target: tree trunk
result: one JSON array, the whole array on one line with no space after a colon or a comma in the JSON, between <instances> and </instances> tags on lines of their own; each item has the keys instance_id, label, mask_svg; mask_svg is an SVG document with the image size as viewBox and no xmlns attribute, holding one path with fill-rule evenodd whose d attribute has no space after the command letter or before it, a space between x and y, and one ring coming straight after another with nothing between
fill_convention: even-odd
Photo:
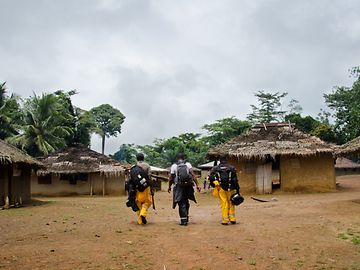
<instances>
[{"instance_id":1,"label":"tree trunk","mask_svg":"<svg viewBox=\"0 0 360 270\"><path fill-rule=\"evenodd\" d=\"M103 135L102 138L102 154L104 154L105 146L105 135Z\"/></svg>"}]
</instances>

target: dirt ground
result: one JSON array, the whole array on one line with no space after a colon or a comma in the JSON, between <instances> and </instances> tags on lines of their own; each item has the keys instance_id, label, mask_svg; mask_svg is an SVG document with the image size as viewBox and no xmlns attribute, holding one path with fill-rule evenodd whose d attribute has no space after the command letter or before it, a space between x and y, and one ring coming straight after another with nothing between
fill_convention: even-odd
<instances>
[{"instance_id":1,"label":"dirt ground","mask_svg":"<svg viewBox=\"0 0 360 270\"><path fill-rule=\"evenodd\" d=\"M125 197L91 197L38 198L36 205L27 207L0 211L0 269L200 269L360 269L360 176L347 176L338 178L339 188L335 193L311 194L274 194L270 196L257 196L263 198L275 197L277 201L264 203L256 202L246 195L246 201L237 209L238 225L220 226L220 211L218 201L209 193L197 193L198 205L191 204L190 224L186 227L179 226L177 212L171 208L171 196L165 192L156 193L156 210L149 211L148 224L144 226L137 225L135 214L125 207Z\"/></svg>"}]
</instances>

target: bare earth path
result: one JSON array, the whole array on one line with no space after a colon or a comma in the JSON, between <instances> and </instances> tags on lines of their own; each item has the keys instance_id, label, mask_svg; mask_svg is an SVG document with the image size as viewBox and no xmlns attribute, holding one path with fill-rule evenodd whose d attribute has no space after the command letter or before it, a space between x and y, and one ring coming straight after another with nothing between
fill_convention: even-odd
<instances>
[{"instance_id":1,"label":"bare earth path","mask_svg":"<svg viewBox=\"0 0 360 270\"><path fill-rule=\"evenodd\" d=\"M171 210L171 196L165 192L156 193L157 210L149 213L149 223L145 226L135 225L135 214L124 206L125 197L92 197L38 198L42 203L36 206L0 211L0 269L168 269L360 269L360 175L338 178L340 184L338 192L323 194L276 194L267 197L276 197L279 201L264 203L256 202L247 197L245 203L238 209L239 224L228 226L220 226L220 213L217 200L208 193L197 194L198 205L191 204L191 221L188 227L178 226L177 210Z\"/></svg>"}]
</instances>

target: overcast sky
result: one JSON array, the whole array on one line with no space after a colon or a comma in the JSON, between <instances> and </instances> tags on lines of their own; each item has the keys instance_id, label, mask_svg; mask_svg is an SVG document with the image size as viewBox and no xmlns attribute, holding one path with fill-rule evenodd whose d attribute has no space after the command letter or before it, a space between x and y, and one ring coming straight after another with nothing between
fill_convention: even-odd
<instances>
[{"instance_id":1,"label":"overcast sky","mask_svg":"<svg viewBox=\"0 0 360 270\"><path fill-rule=\"evenodd\" d=\"M323 93L329 93L335 85L351 85L348 69L360 64L360 0L257 0L242 1L238 0L187 0L172 1L162 0L147 1L127 0L0 0L0 60L0 81L7 81L8 90L24 97L37 93L76 89L80 93L72 99L75 105L87 110L106 102L122 111L126 118L120 136L107 140L106 153L114 153L122 143L148 144L156 138L164 138L186 132L199 132L202 125L232 115L243 118L250 112L250 104L257 104L253 92L261 90L272 92L288 92L290 97L299 100L306 114L316 115L324 105ZM95 136L92 141L92 148L101 151L100 137Z\"/></svg>"}]
</instances>

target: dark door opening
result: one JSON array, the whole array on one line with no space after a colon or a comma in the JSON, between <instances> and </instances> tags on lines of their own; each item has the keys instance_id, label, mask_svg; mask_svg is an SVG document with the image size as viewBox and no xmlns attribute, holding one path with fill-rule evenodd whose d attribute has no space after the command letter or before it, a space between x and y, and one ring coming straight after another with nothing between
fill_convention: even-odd
<instances>
[{"instance_id":1,"label":"dark door opening","mask_svg":"<svg viewBox=\"0 0 360 270\"><path fill-rule=\"evenodd\" d=\"M277 155L274 161L273 159L272 166L272 189L275 190L280 190L281 188L281 183L280 166L280 157L278 156Z\"/></svg>"}]
</instances>

